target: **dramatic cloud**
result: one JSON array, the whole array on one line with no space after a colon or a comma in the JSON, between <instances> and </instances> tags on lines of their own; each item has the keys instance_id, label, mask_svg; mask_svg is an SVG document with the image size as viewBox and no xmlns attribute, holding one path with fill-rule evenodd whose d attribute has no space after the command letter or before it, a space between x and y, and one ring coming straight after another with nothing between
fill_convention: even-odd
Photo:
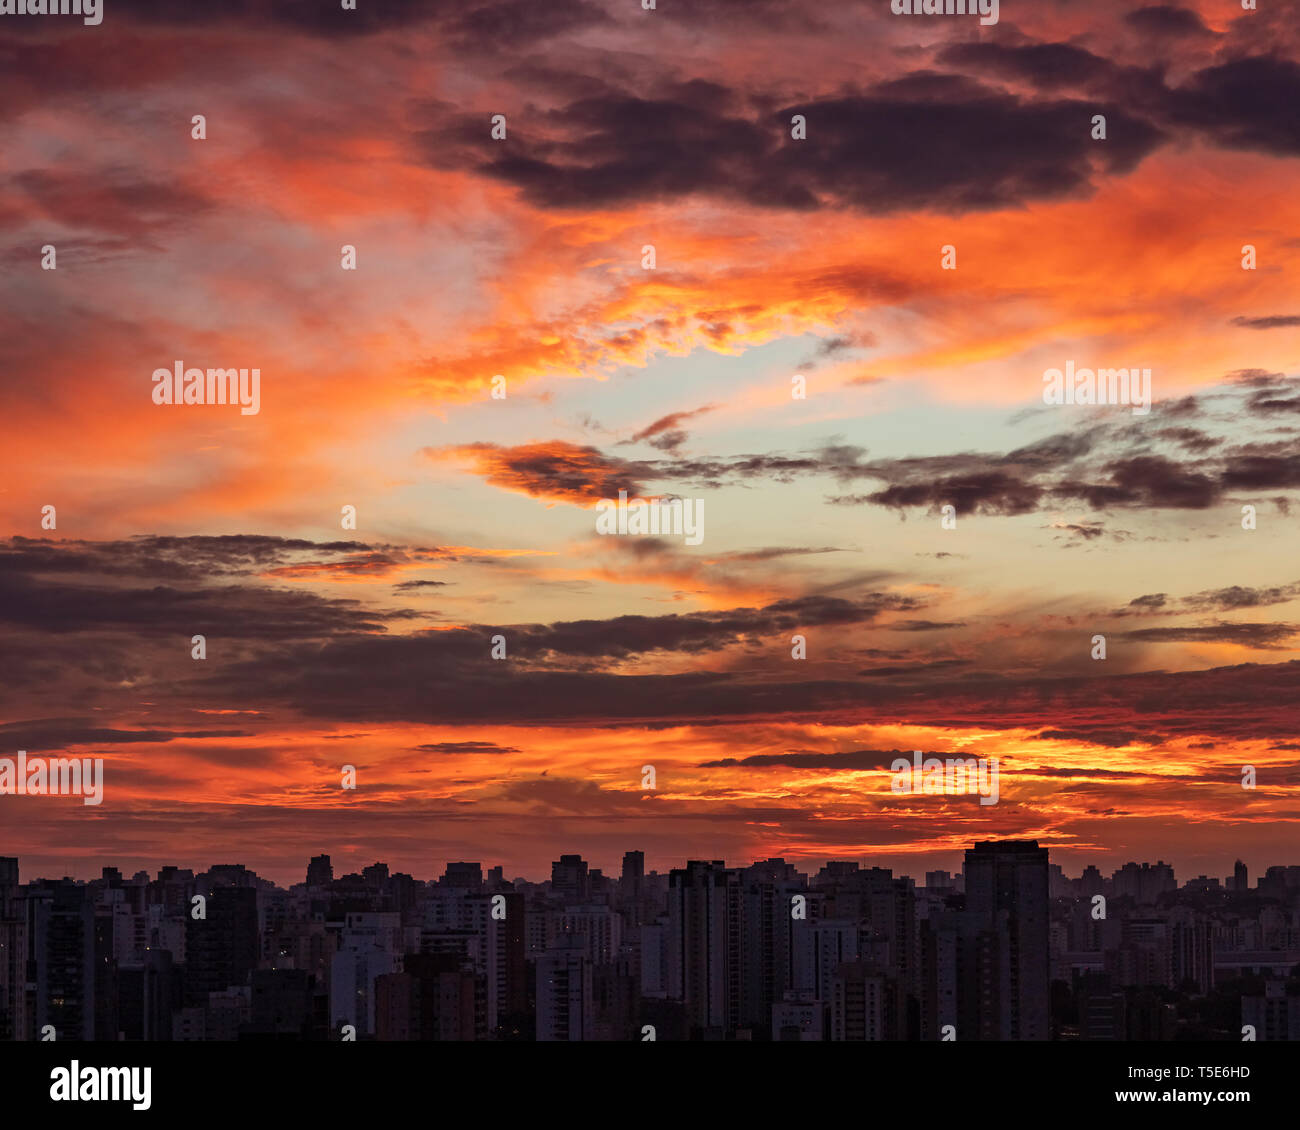
<instances>
[{"instance_id":1,"label":"dramatic cloud","mask_svg":"<svg viewBox=\"0 0 1300 1130\"><path fill-rule=\"evenodd\" d=\"M1300 315L1279 315L1275 316L1253 317L1237 317L1232 320L1232 324L1253 329L1262 329L1285 328L1300 326Z\"/></svg>"},{"instance_id":2,"label":"dramatic cloud","mask_svg":"<svg viewBox=\"0 0 1300 1130\"><path fill-rule=\"evenodd\" d=\"M467 116L450 125L430 130L419 138L431 163L440 168L473 167L478 173L513 185L538 207L571 209L616 206L704 194L774 209L853 208L883 214L920 207L959 213L1073 195L1092 189L1095 177L1131 171L1161 141L1161 131L1117 106L1061 100L1035 103L957 75L921 70L853 94L757 112L732 90L702 79L666 86L658 98L613 89L572 102L501 145L494 145L480 119ZM1113 123L1113 140L1098 148L1076 123L1103 111ZM795 113L816 124L807 145L792 144L788 129Z\"/></svg>"},{"instance_id":3,"label":"dramatic cloud","mask_svg":"<svg viewBox=\"0 0 1300 1130\"><path fill-rule=\"evenodd\" d=\"M1191 627L1172 627L1137 629L1123 633L1123 638L1151 642L1228 642L1255 649L1275 649L1296 635L1298 628L1290 624L1276 623L1228 623L1220 622L1212 625Z\"/></svg>"},{"instance_id":4,"label":"dramatic cloud","mask_svg":"<svg viewBox=\"0 0 1300 1130\"><path fill-rule=\"evenodd\" d=\"M485 442L440 449L426 449L424 454L432 460L456 459L466 461L492 485L549 501L591 506L601 499L617 498L620 490L626 490L631 498L642 494L645 488L634 477L644 472L644 466L605 455L593 447L575 445L561 440L506 448Z\"/></svg>"},{"instance_id":5,"label":"dramatic cloud","mask_svg":"<svg viewBox=\"0 0 1300 1130\"><path fill-rule=\"evenodd\" d=\"M1126 15L1125 20L1139 30L1157 36L1205 36L1213 34L1205 25L1197 12L1173 5L1159 5L1141 8Z\"/></svg>"},{"instance_id":6,"label":"dramatic cloud","mask_svg":"<svg viewBox=\"0 0 1300 1130\"><path fill-rule=\"evenodd\" d=\"M687 438L687 432L681 426L685 421L714 410L717 405L708 405L692 411L676 412L661 417L623 442L627 444L646 442L657 449L676 455L678 450Z\"/></svg>"},{"instance_id":7,"label":"dramatic cloud","mask_svg":"<svg viewBox=\"0 0 1300 1130\"><path fill-rule=\"evenodd\" d=\"M0 494L0 732L14 749L92 751L110 770L105 806L6 805L6 848L31 873L79 873L100 856L134 869L247 844L247 863L298 880L306 857L331 849L340 867L483 858L536 877L563 850L608 867L631 845L661 868L687 857L863 858L900 868L953 867L972 838L1037 836L1069 863L1152 849L1207 868L1241 857L1260 867L1294 811L1298 661L1295 496L1300 487L1300 376L1294 369L1300 32L1280 5L1020 3L991 36L972 19L896 19L884 1L694 0L645 11L633 0L365 0L354 10L315 0L109 0L100 28L65 19L7 21L1 46L0 383L6 400L6 480ZM886 760L896 748L999 756L1004 777L998 806L890 795ZM151 372L184 364L260 367L260 413L151 402ZM1152 368L1151 409L1042 403L1042 372L1067 362ZM596 536L590 507L619 495L704 499L705 539ZM1261 787L1245 795L1231 773L1257 765ZM341 766L356 765L361 787L341 797ZM660 767L660 791L639 788L641 765Z\"/></svg>"},{"instance_id":8,"label":"dramatic cloud","mask_svg":"<svg viewBox=\"0 0 1300 1130\"><path fill-rule=\"evenodd\" d=\"M1290 156L1300 154L1300 123L1293 109L1300 97L1300 63L1275 56L1259 56L1237 59L1201 70L1185 85L1172 92L1169 101L1171 117L1177 123L1200 130L1222 146Z\"/></svg>"}]
</instances>

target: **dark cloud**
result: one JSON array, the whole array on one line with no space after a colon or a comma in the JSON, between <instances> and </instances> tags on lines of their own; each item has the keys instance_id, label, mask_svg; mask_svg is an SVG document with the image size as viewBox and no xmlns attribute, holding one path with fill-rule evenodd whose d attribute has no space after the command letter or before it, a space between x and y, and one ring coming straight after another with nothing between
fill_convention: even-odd
<instances>
[{"instance_id":1,"label":"dark cloud","mask_svg":"<svg viewBox=\"0 0 1300 1130\"><path fill-rule=\"evenodd\" d=\"M1253 329L1261 329L1286 328L1300 326L1300 315L1277 315L1273 316L1253 317L1239 316L1232 319L1231 324Z\"/></svg>"},{"instance_id":2,"label":"dark cloud","mask_svg":"<svg viewBox=\"0 0 1300 1130\"><path fill-rule=\"evenodd\" d=\"M1255 588L1235 586L1199 593L1184 599L1183 604L1190 609L1200 611L1209 610L1222 611L1263 606L1288 602L1300 595L1300 581L1289 585L1266 588Z\"/></svg>"},{"instance_id":3,"label":"dark cloud","mask_svg":"<svg viewBox=\"0 0 1300 1130\"><path fill-rule=\"evenodd\" d=\"M842 552L839 547L765 547L757 550L735 551L721 555L720 559L732 562L762 562L787 557Z\"/></svg>"},{"instance_id":4,"label":"dark cloud","mask_svg":"<svg viewBox=\"0 0 1300 1130\"><path fill-rule=\"evenodd\" d=\"M1202 454L1211 450L1222 442L1200 430L1188 427L1170 427L1156 430L1154 434L1155 438L1162 439L1176 444L1195 454Z\"/></svg>"},{"instance_id":5,"label":"dark cloud","mask_svg":"<svg viewBox=\"0 0 1300 1130\"><path fill-rule=\"evenodd\" d=\"M1114 780L1128 780L1148 777L1153 775L1139 771L1106 769L1094 767L1037 767L1030 771L1035 776L1070 778L1096 778ZM1169 776L1162 774L1160 779L1165 780ZM1100 813L1092 812L1094 816Z\"/></svg>"},{"instance_id":6,"label":"dark cloud","mask_svg":"<svg viewBox=\"0 0 1300 1130\"><path fill-rule=\"evenodd\" d=\"M1081 499L1096 510L1114 507L1135 508L1204 509L1217 502L1221 493L1221 484L1201 470L1193 470L1170 459L1159 456L1139 456L1117 460L1107 468L1105 481L1064 481L1053 484L1052 493L1059 497Z\"/></svg>"},{"instance_id":7,"label":"dark cloud","mask_svg":"<svg viewBox=\"0 0 1300 1130\"><path fill-rule=\"evenodd\" d=\"M13 575L0 577L0 623L46 632L79 632L97 629L125 629L151 635L173 635L186 641L194 633L214 639L273 639L385 631L384 620L413 618L414 612L364 610L358 600L326 599L315 594L245 586L227 586L199 589L158 586L151 588L100 587L52 582L36 583Z\"/></svg>"},{"instance_id":8,"label":"dark cloud","mask_svg":"<svg viewBox=\"0 0 1300 1130\"><path fill-rule=\"evenodd\" d=\"M457 553L437 547L383 545L351 541L322 542L262 535L178 536L145 535L121 540L94 542L73 539L61 540L14 537L0 543L0 576L9 573L56 572L62 575L93 574L106 577L143 577L176 581L239 577L285 569L339 568L346 572L371 571L380 566L429 560L459 560Z\"/></svg>"},{"instance_id":9,"label":"dark cloud","mask_svg":"<svg viewBox=\"0 0 1300 1130\"><path fill-rule=\"evenodd\" d=\"M838 443L794 455L775 453L631 462L559 441L508 449L483 444L457 450L473 454L487 480L532 494L588 503L611 494L622 483L660 482L704 488L762 480L789 482L808 476L824 476L845 485L873 479L883 484L876 489L827 495L832 506L872 505L902 511L920 508L936 514L945 504L954 506L958 515L1014 516L1079 502L1096 511L1129 509L1202 510L1222 504L1230 490L1287 490L1300 487L1300 439L1231 443L1200 428L1180 426L1146 428L1121 414L1101 415L1092 425L1049 436L1006 453L964 452L949 455L872 459L862 447ZM1205 401L1213 401L1217 420L1230 422L1234 415L1300 411L1300 381L1277 373L1243 369L1215 392L1154 407L1153 416L1206 415ZM1098 522L1068 522L1055 527L1086 541L1109 532ZM673 430L670 416L651 426ZM1121 540L1132 536L1127 530L1108 531Z\"/></svg>"},{"instance_id":10,"label":"dark cloud","mask_svg":"<svg viewBox=\"0 0 1300 1130\"><path fill-rule=\"evenodd\" d=\"M472 167L482 174L515 186L533 203L548 208L598 208L702 194L741 200L758 207L798 210L849 208L878 213L927 208L953 213L1001 208L1033 200L1065 198L1090 191L1097 176L1130 171L1161 142L1161 131L1118 106L1095 102L1029 101L957 75L920 71L858 93L794 104L771 112L746 110L729 90L704 81L673 84L656 96L611 89L533 118L516 117L507 141L492 141L484 115L465 115L417 135L428 162L438 167ZM1087 125L1097 112L1107 113L1111 138L1104 147L1092 142ZM790 121L796 113L808 119L808 139L796 142L790 139Z\"/></svg>"},{"instance_id":11,"label":"dark cloud","mask_svg":"<svg viewBox=\"0 0 1300 1130\"><path fill-rule=\"evenodd\" d=\"M623 446L647 441L652 447L675 455L687 437L687 431L680 426L686 421L717 409L717 405L710 404L694 410L671 413L659 418L645 428L635 433L631 438L622 442Z\"/></svg>"},{"instance_id":12,"label":"dark cloud","mask_svg":"<svg viewBox=\"0 0 1300 1130\"><path fill-rule=\"evenodd\" d=\"M1203 22L1198 13L1181 7L1170 5L1158 5L1141 8L1126 15L1125 20L1140 31L1157 36L1210 36L1214 34Z\"/></svg>"},{"instance_id":13,"label":"dark cloud","mask_svg":"<svg viewBox=\"0 0 1300 1130\"><path fill-rule=\"evenodd\" d=\"M820 341L815 353L819 357L830 357L857 348L874 345L876 340L872 334L852 336L837 336Z\"/></svg>"},{"instance_id":14,"label":"dark cloud","mask_svg":"<svg viewBox=\"0 0 1300 1130\"><path fill-rule=\"evenodd\" d=\"M1166 594L1160 593L1146 595L1135 598L1129 602L1129 607L1145 611L1153 611L1163 608L1168 600Z\"/></svg>"},{"instance_id":15,"label":"dark cloud","mask_svg":"<svg viewBox=\"0 0 1300 1130\"><path fill-rule=\"evenodd\" d=\"M990 471L985 473L956 476L928 483L916 483L895 485L866 495L838 496L828 500L836 504L849 505L868 503L889 508L903 509L923 506L933 511L951 503L959 515L979 513L994 515L1012 515L1028 513L1037 509L1043 496L1042 488L1024 481L1013 473Z\"/></svg>"},{"instance_id":16,"label":"dark cloud","mask_svg":"<svg viewBox=\"0 0 1300 1130\"><path fill-rule=\"evenodd\" d=\"M14 629L55 634L117 629L148 636L174 636L185 644L194 633L226 640L270 640L386 631L386 621L414 618L407 610L365 610L357 600L325 598L313 593L261 586L202 583L204 561L215 564L214 577L247 570L250 551L270 561L289 546L281 539L137 539L93 545L85 542L61 543L15 538L0 546L0 621ZM139 584L151 579L167 583ZM122 583L125 576L137 583Z\"/></svg>"},{"instance_id":17,"label":"dark cloud","mask_svg":"<svg viewBox=\"0 0 1300 1130\"><path fill-rule=\"evenodd\" d=\"M742 767L761 768L783 767L805 769L827 769L843 771L869 771L889 769L894 759L903 758L911 765L913 758L912 751L863 750L821 753L793 751L774 755L755 755L739 759L728 758L700 763L700 768ZM929 752L924 757L943 757L963 755Z\"/></svg>"},{"instance_id":18,"label":"dark cloud","mask_svg":"<svg viewBox=\"0 0 1300 1130\"><path fill-rule=\"evenodd\" d=\"M704 25L717 25L730 29L739 24L757 23L765 30L789 29L804 32L825 30L827 26L822 18L827 10L818 4L809 5L801 0L692 0L689 5L661 3L655 17L680 21L692 30ZM870 14L870 0L842 0L839 10L856 10L860 14Z\"/></svg>"},{"instance_id":19,"label":"dark cloud","mask_svg":"<svg viewBox=\"0 0 1300 1130\"><path fill-rule=\"evenodd\" d=\"M1059 732L1097 735L1129 731L1182 738L1224 735L1288 740L1294 733L1293 703L1300 688L1300 663L1086 678L1020 677L984 669L974 678L965 661L944 658L899 664L843 679L834 657L837 639L861 643L861 629L921 611L924 602L914 595L873 591L847 598L811 594L758 607L513 626L472 625L446 631L384 632L390 617L352 602L328 602L308 593L284 592L256 574L239 585L157 585L123 570L141 568L142 547L135 541L67 546L68 572L61 571L57 543L21 543L28 570L0 569L8 600L0 604L9 625L2 645L9 710L42 711L41 703L120 701L121 687L129 684L157 718L198 710L359 723L672 725L803 718L844 725L871 721L1042 730L1045 711ZM237 736L246 732L154 725L124 726L58 718L56 705L41 721L11 725L7 740L58 747L75 741L162 742ZM1225 642L1264 649L1292 638L1291 625L1220 625L1129 633L1134 642ZM256 539L191 547L229 566L281 558L284 546ZM672 674L642 673L631 662L658 652L698 657L691 669ZM208 662L188 660L188 639L200 608L221 628L210 632ZM789 636L802 630L817 632L806 664L789 660ZM182 540L148 551L166 568L193 555ZM87 574L88 560L122 557L117 580ZM490 659L492 635L507 637L508 660ZM325 550L310 543L296 552L318 558ZM233 638L249 646L231 649L220 643ZM615 673L611 660L630 665Z\"/></svg>"},{"instance_id":20,"label":"dark cloud","mask_svg":"<svg viewBox=\"0 0 1300 1130\"><path fill-rule=\"evenodd\" d=\"M1288 384L1288 379L1282 373L1256 368L1250 368L1235 371L1228 376L1234 385L1257 389L1262 389L1282 386Z\"/></svg>"},{"instance_id":21,"label":"dark cloud","mask_svg":"<svg viewBox=\"0 0 1300 1130\"><path fill-rule=\"evenodd\" d=\"M478 754L492 755L513 754L521 752L519 748L500 745L489 741L469 741L422 744L414 749L420 752L453 755Z\"/></svg>"},{"instance_id":22,"label":"dark cloud","mask_svg":"<svg viewBox=\"0 0 1300 1130\"><path fill-rule=\"evenodd\" d=\"M1281 374L1250 368L1234 374L1234 385L1251 390L1244 406L1248 412L1269 417L1278 413L1300 412L1300 382ZM1266 321L1281 323L1287 319L1260 319ZM1300 317L1294 320L1300 326Z\"/></svg>"},{"instance_id":23,"label":"dark cloud","mask_svg":"<svg viewBox=\"0 0 1300 1130\"><path fill-rule=\"evenodd\" d=\"M1044 88L1082 84L1111 74L1116 70L1112 63L1080 47L1065 44L1049 43L1015 45L986 41L953 45L940 52L937 61L965 69L969 68L1003 77L1025 80Z\"/></svg>"},{"instance_id":24,"label":"dark cloud","mask_svg":"<svg viewBox=\"0 0 1300 1130\"><path fill-rule=\"evenodd\" d=\"M250 730L197 730L183 731L152 729L119 729L96 726L84 719L42 719L0 725L0 749L44 750L61 749L73 746L148 743L165 743L182 740L212 739L250 736Z\"/></svg>"},{"instance_id":25,"label":"dark cloud","mask_svg":"<svg viewBox=\"0 0 1300 1130\"><path fill-rule=\"evenodd\" d=\"M760 609L742 608L651 617L628 614L607 620L574 621L511 628L508 633L520 654L624 658L652 651L669 650L697 653L720 650L742 641L818 627L844 626L875 621L882 613L914 610L923 604L916 596L874 593L856 600L825 596L810 596L781 600Z\"/></svg>"},{"instance_id":26,"label":"dark cloud","mask_svg":"<svg viewBox=\"0 0 1300 1130\"><path fill-rule=\"evenodd\" d=\"M648 465L606 455L594 447L557 440L543 443L506 447L490 443L476 443L448 448L424 449L423 454L434 460L451 456L469 460L490 484L532 496L590 506L600 500L617 498L622 489L632 498L646 492L641 480L649 469Z\"/></svg>"},{"instance_id":27,"label":"dark cloud","mask_svg":"<svg viewBox=\"0 0 1300 1130\"><path fill-rule=\"evenodd\" d=\"M1294 443L1272 445L1271 449L1264 445L1244 445L1231 453L1232 457L1221 474L1221 482L1224 487L1257 490L1300 487L1300 460L1297 456Z\"/></svg>"},{"instance_id":28,"label":"dark cloud","mask_svg":"<svg viewBox=\"0 0 1300 1130\"><path fill-rule=\"evenodd\" d=\"M1145 642L1227 643L1259 650L1279 649L1297 633L1297 627L1283 623L1228 623L1220 622L1212 625L1189 627L1174 626L1131 630L1122 634L1122 638Z\"/></svg>"},{"instance_id":29,"label":"dark cloud","mask_svg":"<svg viewBox=\"0 0 1300 1130\"><path fill-rule=\"evenodd\" d=\"M929 662L906 665L891 665L862 669L857 673L864 677L890 678L899 676L912 677L920 676L933 672L947 671L970 666L970 661L959 659L944 659Z\"/></svg>"},{"instance_id":30,"label":"dark cloud","mask_svg":"<svg viewBox=\"0 0 1300 1130\"><path fill-rule=\"evenodd\" d=\"M462 3L446 3L435 0L385 0L381 3L359 2L354 10L343 10L341 3L315 0L206 0L201 4L179 4L166 0L112 0L111 18L178 27L231 27L258 32L296 32L320 36L363 36L423 24L437 27L453 47L491 52L503 46L526 45L608 21L608 15L594 0L547 0L546 4L527 0L466 0Z\"/></svg>"},{"instance_id":31,"label":"dark cloud","mask_svg":"<svg viewBox=\"0 0 1300 1130\"><path fill-rule=\"evenodd\" d=\"M1300 64L1275 55L1245 57L1203 69L1191 77L1187 84L1171 92L1166 103L1170 119L1177 124L1197 130L1221 146L1288 156L1300 155L1300 115L1295 111L1300 102Z\"/></svg>"},{"instance_id":32,"label":"dark cloud","mask_svg":"<svg viewBox=\"0 0 1300 1130\"><path fill-rule=\"evenodd\" d=\"M1120 138L1129 150L1109 171L1126 171L1169 135L1195 133L1223 147L1284 155L1300 153L1300 119L1293 110L1300 100L1300 65L1276 53L1249 55L1221 61L1194 72L1181 86L1167 86L1164 69L1123 67L1074 44L981 42L953 45L938 53L939 63L1028 84L1045 92L1075 86L1116 103L1094 108L1107 117L1107 146ZM1143 7L1126 15L1127 22L1154 42L1178 40L1183 48L1191 38L1212 39L1215 35L1194 12L1173 5ZM1128 110L1117 118L1116 104Z\"/></svg>"},{"instance_id":33,"label":"dark cloud","mask_svg":"<svg viewBox=\"0 0 1300 1130\"><path fill-rule=\"evenodd\" d=\"M505 48L529 48L553 38L609 23L611 18L601 5L590 0L548 0L544 4L532 0L471 0L465 3L415 4L416 8L430 12L453 45L458 48L474 48L487 52Z\"/></svg>"}]
</instances>

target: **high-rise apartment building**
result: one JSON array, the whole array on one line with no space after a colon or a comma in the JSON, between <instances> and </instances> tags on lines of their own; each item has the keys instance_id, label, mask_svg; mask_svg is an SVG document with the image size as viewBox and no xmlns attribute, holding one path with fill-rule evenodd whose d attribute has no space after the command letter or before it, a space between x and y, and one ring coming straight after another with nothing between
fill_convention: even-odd
<instances>
[{"instance_id":1,"label":"high-rise apartment building","mask_svg":"<svg viewBox=\"0 0 1300 1130\"><path fill-rule=\"evenodd\" d=\"M1050 1038L1050 1014L1048 852L1034 841L984 841L965 853L966 912L975 915L982 932L981 959L978 971L980 1000L988 1005L980 1008L980 1039L1023 1040L1046 1040Z\"/></svg>"}]
</instances>

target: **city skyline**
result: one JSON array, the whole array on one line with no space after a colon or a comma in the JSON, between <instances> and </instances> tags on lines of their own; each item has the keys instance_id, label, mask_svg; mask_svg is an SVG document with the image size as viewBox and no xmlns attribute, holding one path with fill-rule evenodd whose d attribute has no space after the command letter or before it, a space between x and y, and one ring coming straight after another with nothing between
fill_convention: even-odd
<instances>
[{"instance_id":1,"label":"city skyline","mask_svg":"<svg viewBox=\"0 0 1300 1130\"><path fill-rule=\"evenodd\" d=\"M211 860L206 867L187 864L176 860L160 861L149 867L122 866L120 861L97 864L97 873L30 874L30 879L53 880L68 878L78 882L89 882L102 879L104 867L110 868L121 873L124 880L132 880L141 874L156 877L165 869L188 871L197 876L216 868L238 866L280 888L287 889L303 881L300 877L291 879L288 872L273 877L243 860ZM1221 870L1196 874L1180 869L1174 859L1127 859L1111 867L1104 867L1096 860L1085 863L1073 875L1062 865L1062 872L1069 880L1078 880L1088 868L1096 868L1107 883L1125 867L1161 866L1170 868L1181 884L1190 884L1199 878L1220 881L1233 879L1236 868L1244 866L1249 875L1256 880L1271 867L1300 867L1300 854L1296 863L1275 860L1256 867L1237 857ZM882 867L924 886L926 873L946 871L960 876L966 849L948 866L928 863L914 874L889 865L884 857L874 857L852 860L816 857L798 858L764 857L726 863L727 867L743 868L775 860L806 869L807 875L815 874L820 867L845 863L864 868ZM339 873L360 874L368 867L379 865L387 867L394 873L408 874L418 882L436 883L446 876L448 868L454 865L478 865L484 873L500 866L489 859L474 860L463 858L440 861L425 869L429 874L424 879L416 872L392 865L390 860L372 859L360 863L352 871L352 862L344 864L337 852L325 850L309 858L326 857ZM563 856L579 858L611 878L616 876L626 854L637 849L625 849L621 856L603 865L579 851L559 853ZM553 859L544 866L540 865L528 874L514 874L503 871L504 880L538 884L549 880L540 874L556 864ZM665 874L674 868L684 866L689 861L685 855L660 867L640 852L647 871ZM715 857L706 853L694 858L712 861Z\"/></svg>"},{"instance_id":2,"label":"city skyline","mask_svg":"<svg viewBox=\"0 0 1300 1130\"><path fill-rule=\"evenodd\" d=\"M501 868L457 860L435 881L423 882L377 861L356 873L337 872L328 853L310 857L300 883L281 889L238 863L217 864L200 873L171 866L129 877L110 865L90 882L23 877L19 858L0 856L0 1040L217 1041L540 1041L719 1040L804 1042L1300 1040L1300 866L1274 865L1250 885L1248 867L1238 860L1230 877L1178 885L1168 864L1128 863L1108 879L1094 868L1068 878L1034 840L988 840L966 847L960 874L931 870L920 884L888 869L832 860L812 875L779 858L729 866L722 860L688 860L664 873L646 869L644 852L626 850L617 875L607 875L577 854L560 855L544 882L507 879Z\"/></svg>"}]
</instances>

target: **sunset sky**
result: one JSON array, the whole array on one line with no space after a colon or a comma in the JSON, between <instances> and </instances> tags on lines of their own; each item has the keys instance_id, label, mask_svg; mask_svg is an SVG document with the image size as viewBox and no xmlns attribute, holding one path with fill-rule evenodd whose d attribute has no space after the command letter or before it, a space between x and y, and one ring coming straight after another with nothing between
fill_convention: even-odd
<instances>
[{"instance_id":1,"label":"sunset sky","mask_svg":"<svg viewBox=\"0 0 1300 1130\"><path fill-rule=\"evenodd\" d=\"M1111 0L1002 0L1000 18L893 16L885 0L544 0L211 2L104 0L104 20L6 16L0 26L0 373L6 408L0 502L0 753L104 758L105 801L0 796L0 854L20 856L25 877L237 862L287 884L321 851L341 874L379 860L424 879L465 858L540 880L563 851L610 870L633 848L660 870L689 859L855 859L911 874L956 867L977 838L1037 838L1069 872L1161 857L1183 878L1300 861L1300 33L1293 4L1215 0L1145 8ZM1000 801L892 795L889 762L914 751L1000 759ZM704 538L597 535L595 504L619 493L704 500ZM1045 369L1081 366L1151 369L1153 409L1043 404ZM261 369L261 407L154 404L151 373L175 365Z\"/></svg>"}]
</instances>

